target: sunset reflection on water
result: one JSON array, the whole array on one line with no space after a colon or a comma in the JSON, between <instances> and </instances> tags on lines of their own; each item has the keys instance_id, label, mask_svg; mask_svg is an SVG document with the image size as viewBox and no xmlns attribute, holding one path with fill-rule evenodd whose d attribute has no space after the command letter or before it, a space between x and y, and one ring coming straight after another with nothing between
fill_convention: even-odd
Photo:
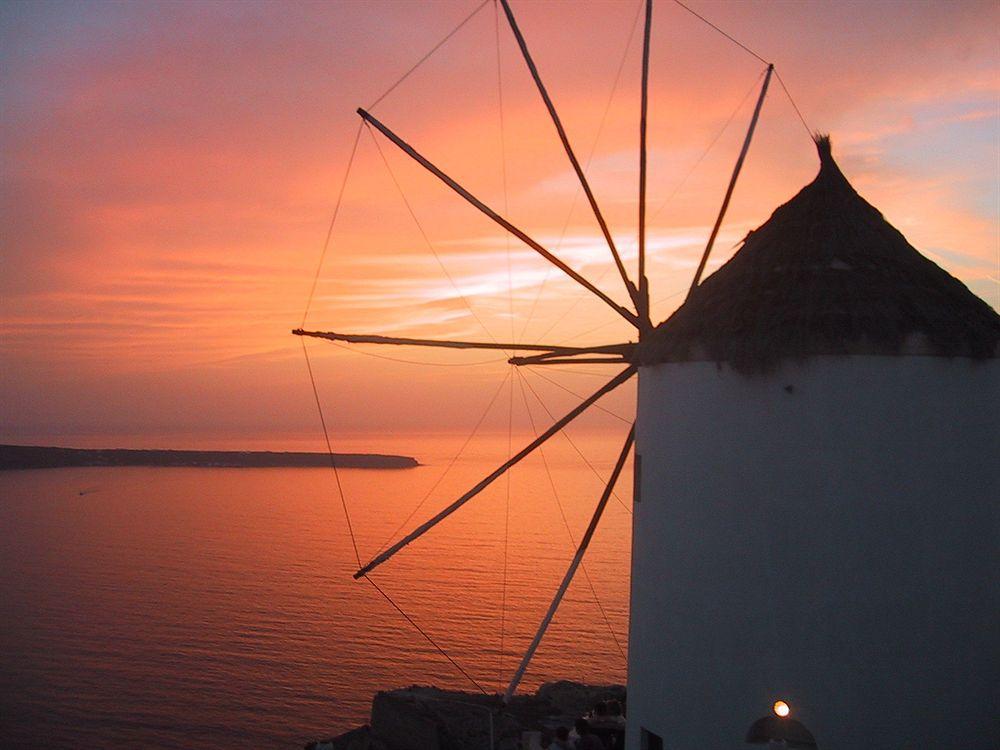
<instances>
[{"instance_id":1,"label":"sunset reflection on water","mask_svg":"<svg viewBox=\"0 0 1000 750\"><path fill-rule=\"evenodd\" d=\"M18 745L40 741L111 747L137 743L169 747L221 746L238 740L270 745L296 745L365 722L374 691L414 683L477 689L365 583L352 580L355 560L332 474L328 470L118 469L95 468L16 472L0 475L4 540L0 544L5 625L2 629L2 699L6 738ZM504 656L499 655L506 487L504 478L375 573L379 585L487 690L496 691L512 674L574 552L539 456L520 464L511 476ZM624 682L626 665L582 575L577 577L526 675L522 690L556 678ZM408 471L348 470L341 476L363 560L374 554L439 476L461 439L423 437L412 453L426 465ZM626 646L630 514L613 499L587 556L587 570L622 648ZM578 540L600 495L601 482L566 443L557 437L546 456L570 526ZM476 440L407 527L426 519L504 459L507 435ZM599 473L608 475L620 438L611 433L576 439ZM626 471L617 494L630 505L630 474ZM98 490L80 497L81 486ZM532 436L517 436L515 448Z\"/></svg>"}]
</instances>

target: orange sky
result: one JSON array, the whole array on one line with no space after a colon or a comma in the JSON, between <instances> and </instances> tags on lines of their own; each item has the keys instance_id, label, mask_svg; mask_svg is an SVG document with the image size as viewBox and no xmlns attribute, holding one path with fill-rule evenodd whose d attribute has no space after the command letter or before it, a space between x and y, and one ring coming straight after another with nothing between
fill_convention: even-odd
<instances>
[{"instance_id":1,"label":"orange sky","mask_svg":"<svg viewBox=\"0 0 1000 750\"><path fill-rule=\"evenodd\" d=\"M92 433L120 446L224 434L245 442L316 431L316 417L298 340L287 333L299 324L358 120L354 108L368 105L473 8L475 2L276 4L189 3L7 3L0 10L2 345L0 440L71 444ZM858 189L914 244L993 305L1000 306L998 211L998 6L994 3L690 2L691 6L775 63L811 128L832 132L837 158ZM584 343L620 341L631 334L615 315L455 196L383 139L382 150L428 240L412 219L368 132L361 139L307 328L412 335ZM468 188L622 302L623 289L506 26L499 26L504 135L501 148L494 7L490 4L373 112ZM651 72L649 269L657 319L679 303L720 201L752 108L762 64L667 0L656 4ZM634 264L639 39L633 38L611 96L638 6L635 2L515 2L513 8L624 255ZM397 363L315 342L310 344L335 433L467 429L507 372L502 355L364 349L434 366ZM775 81L712 264L725 260L735 243L810 179L818 166L805 130ZM597 367L576 374L546 373L580 393L598 387ZM573 397L537 380L556 408L568 408ZM735 109L735 118L695 170L689 171ZM627 413L627 392L613 406Z\"/></svg>"}]
</instances>

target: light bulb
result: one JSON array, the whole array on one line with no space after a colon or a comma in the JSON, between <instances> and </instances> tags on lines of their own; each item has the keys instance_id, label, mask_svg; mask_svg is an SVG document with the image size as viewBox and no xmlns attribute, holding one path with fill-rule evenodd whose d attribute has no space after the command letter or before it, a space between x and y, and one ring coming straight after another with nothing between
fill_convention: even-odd
<instances>
[{"instance_id":1,"label":"light bulb","mask_svg":"<svg viewBox=\"0 0 1000 750\"><path fill-rule=\"evenodd\" d=\"M778 716L783 718L788 716L790 712L790 708L788 704L782 700L778 700L773 704L772 709L774 713Z\"/></svg>"}]
</instances>

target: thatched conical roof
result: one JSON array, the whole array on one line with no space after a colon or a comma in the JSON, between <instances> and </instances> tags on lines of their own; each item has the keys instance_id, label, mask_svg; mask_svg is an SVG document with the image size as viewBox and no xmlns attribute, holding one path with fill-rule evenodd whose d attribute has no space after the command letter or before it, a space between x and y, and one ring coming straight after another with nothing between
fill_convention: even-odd
<instances>
[{"instance_id":1,"label":"thatched conical roof","mask_svg":"<svg viewBox=\"0 0 1000 750\"><path fill-rule=\"evenodd\" d=\"M747 237L736 254L692 292L687 301L637 348L637 360L643 364L673 361L712 360L727 363L744 372L768 371L786 360L825 354L892 354L911 353L982 358L997 356L1000 339L1000 316L965 285L918 252L883 216L854 190L833 159L828 137L817 138L821 167L816 178Z\"/></svg>"}]
</instances>

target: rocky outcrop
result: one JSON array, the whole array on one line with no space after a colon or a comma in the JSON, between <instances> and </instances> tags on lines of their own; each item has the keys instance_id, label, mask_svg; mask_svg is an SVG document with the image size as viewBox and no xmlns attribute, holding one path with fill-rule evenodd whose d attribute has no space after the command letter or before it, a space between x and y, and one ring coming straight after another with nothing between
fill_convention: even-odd
<instances>
[{"instance_id":1,"label":"rocky outcrop","mask_svg":"<svg viewBox=\"0 0 1000 750\"><path fill-rule=\"evenodd\" d=\"M620 685L597 686L567 681L559 681L543 684L536 693L533 699L549 706L556 714L566 717L578 718L590 710L600 701L618 700L624 706L626 697L626 688Z\"/></svg>"},{"instance_id":2,"label":"rocky outcrop","mask_svg":"<svg viewBox=\"0 0 1000 750\"><path fill-rule=\"evenodd\" d=\"M384 750L384 746L374 743L369 725L365 725L346 733L333 738L309 743L305 746L306 750Z\"/></svg>"},{"instance_id":3,"label":"rocky outcrop","mask_svg":"<svg viewBox=\"0 0 1000 750\"><path fill-rule=\"evenodd\" d=\"M600 701L615 699L625 704L625 688L619 685L597 686L565 681L544 684L534 695L518 695L505 705L498 695L486 695L443 690L433 687L417 686L378 693L372 702L371 724L326 741L307 745L307 750L474 750L479 749L514 750L525 732L553 729L560 725L571 727L574 721Z\"/></svg>"}]
</instances>

